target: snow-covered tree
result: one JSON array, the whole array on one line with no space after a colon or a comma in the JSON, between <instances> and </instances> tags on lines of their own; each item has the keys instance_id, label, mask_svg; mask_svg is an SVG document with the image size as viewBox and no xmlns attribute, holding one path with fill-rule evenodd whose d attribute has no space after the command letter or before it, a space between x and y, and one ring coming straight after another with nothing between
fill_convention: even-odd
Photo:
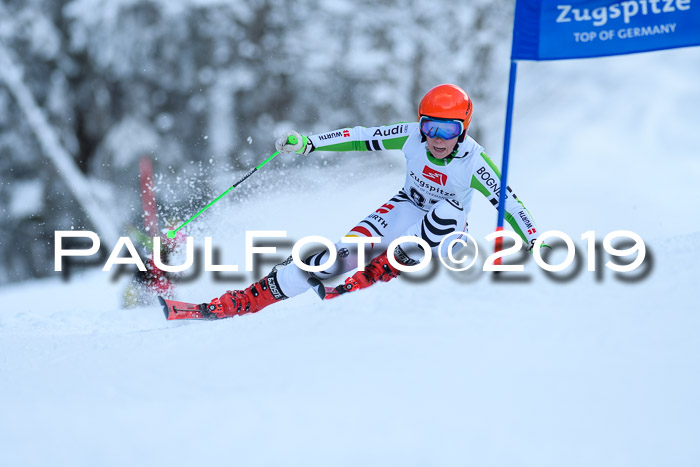
<instances>
[{"instance_id":1,"label":"snow-covered tree","mask_svg":"<svg viewBox=\"0 0 700 467\"><path fill-rule=\"evenodd\" d=\"M161 193L171 206L193 206L192 187L203 197L220 190L222 174L247 168L271 150L275 135L290 128L309 133L351 125L369 125L413 120L420 97L432 86L445 82L456 82L469 91L475 102L476 115L471 132L479 139L485 127L503 116L512 2L481 0L467 2L400 0L301 0L293 2L280 0L5 0L0 8L0 44L23 71L23 82L77 168L91 182L99 202L109 205L115 225L139 224L137 161L144 153L152 156L165 184L186 180L186 189ZM62 180L7 84L0 80L0 204L6 222L0 227L0 282L50 273L53 230L90 227L95 222L78 201L69 181ZM21 256L13 246L16 239L37 238ZM294 164L315 164L313 157Z\"/></svg>"}]
</instances>

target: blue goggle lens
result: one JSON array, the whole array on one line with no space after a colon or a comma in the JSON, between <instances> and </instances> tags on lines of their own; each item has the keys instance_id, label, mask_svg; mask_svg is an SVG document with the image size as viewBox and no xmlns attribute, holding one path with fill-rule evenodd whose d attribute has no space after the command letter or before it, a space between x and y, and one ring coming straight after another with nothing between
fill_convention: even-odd
<instances>
[{"instance_id":1,"label":"blue goggle lens","mask_svg":"<svg viewBox=\"0 0 700 467\"><path fill-rule=\"evenodd\" d=\"M420 126L422 133L428 137L434 138L438 137L447 140L455 138L462 134L464 130L463 123L458 120L442 120L426 117L421 117Z\"/></svg>"}]
</instances>

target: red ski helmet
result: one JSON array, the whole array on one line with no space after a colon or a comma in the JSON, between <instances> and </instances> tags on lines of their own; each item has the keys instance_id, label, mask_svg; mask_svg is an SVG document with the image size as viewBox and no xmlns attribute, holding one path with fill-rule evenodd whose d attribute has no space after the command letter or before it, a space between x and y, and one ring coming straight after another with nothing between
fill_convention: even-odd
<instances>
[{"instance_id":1,"label":"red ski helmet","mask_svg":"<svg viewBox=\"0 0 700 467\"><path fill-rule=\"evenodd\" d=\"M443 84L435 87L427 92L420 102L418 111L419 118L423 116L444 119L461 120L464 127L464 133L460 139L464 138L472 118L473 108L472 101L466 92L458 86L451 84Z\"/></svg>"}]
</instances>

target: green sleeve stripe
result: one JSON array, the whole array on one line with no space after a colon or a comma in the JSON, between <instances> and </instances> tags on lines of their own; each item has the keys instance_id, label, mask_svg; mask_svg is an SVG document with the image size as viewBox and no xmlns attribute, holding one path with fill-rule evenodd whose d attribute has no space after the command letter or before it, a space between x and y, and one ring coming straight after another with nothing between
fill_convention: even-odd
<instances>
[{"instance_id":1,"label":"green sleeve stripe","mask_svg":"<svg viewBox=\"0 0 700 467\"><path fill-rule=\"evenodd\" d=\"M365 141L349 141L347 142L339 143L326 146L320 146L315 148L316 151L336 151L340 152L349 151L368 151Z\"/></svg>"},{"instance_id":2,"label":"green sleeve stripe","mask_svg":"<svg viewBox=\"0 0 700 467\"><path fill-rule=\"evenodd\" d=\"M504 217L504 218L513 229L523 240L526 244L528 242L527 237L522 230L513 216L506 211ZM477 190L487 198L492 197L492 192L484 185L480 182L478 178L473 175L471 181L470 187ZM500 180L500 172L490 159L483 153L481 153L482 156L489 165L493 171L497 174ZM529 213L522 202L516 198L517 202ZM529 219L532 219L531 214Z\"/></svg>"},{"instance_id":3,"label":"green sleeve stripe","mask_svg":"<svg viewBox=\"0 0 700 467\"><path fill-rule=\"evenodd\" d=\"M521 230L513 216L507 212L505 212L504 218L511 226L516 233L522 238L524 243L527 244L528 242L527 238L523 231Z\"/></svg>"},{"instance_id":4,"label":"green sleeve stripe","mask_svg":"<svg viewBox=\"0 0 700 467\"><path fill-rule=\"evenodd\" d=\"M404 137L386 139L382 141L383 146L388 150L401 150L409 136Z\"/></svg>"},{"instance_id":5,"label":"green sleeve stripe","mask_svg":"<svg viewBox=\"0 0 700 467\"><path fill-rule=\"evenodd\" d=\"M499 181L501 177L501 173L499 169L484 152L481 152L481 156L496 174L499 178Z\"/></svg>"},{"instance_id":6,"label":"green sleeve stripe","mask_svg":"<svg viewBox=\"0 0 700 467\"><path fill-rule=\"evenodd\" d=\"M479 181L477 177L473 175L471 181L470 188L472 188L476 189L483 194L487 198L491 196L491 193L486 186L485 186Z\"/></svg>"}]
</instances>

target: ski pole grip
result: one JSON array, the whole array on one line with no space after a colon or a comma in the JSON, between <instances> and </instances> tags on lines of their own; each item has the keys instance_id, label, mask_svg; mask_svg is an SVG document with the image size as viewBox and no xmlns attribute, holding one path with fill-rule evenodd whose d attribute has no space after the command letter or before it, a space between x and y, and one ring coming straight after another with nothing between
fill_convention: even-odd
<instances>
[{"instance_id":1,"label":"ski pole grip","mask_svg":"<svg viewBox=\"0 0 700 467\"><path fill-rule=\"evenodd\" d=\"M288 144L295 145L298 143L298 139L296 136L292 135L290 135L287 140Z\"/></svg>"}]
</instances>

